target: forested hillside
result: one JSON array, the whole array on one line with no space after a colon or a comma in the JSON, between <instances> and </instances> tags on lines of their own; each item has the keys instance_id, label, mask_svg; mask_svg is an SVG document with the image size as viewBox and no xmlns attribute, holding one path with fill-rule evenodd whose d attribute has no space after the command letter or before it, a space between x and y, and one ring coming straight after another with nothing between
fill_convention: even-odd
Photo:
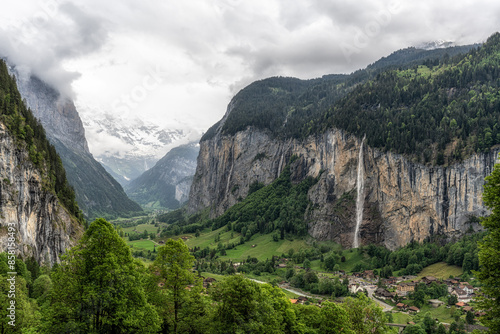
<instances>
[{"instance_id":1,"label":"forested hillside","mask_svg":"<svg viewBox=\"0 0 500 334\"><path fill-rule=\"evenodd\" d=\"M68 210L73 215L83 222L83 215L75 199L75 194L73 189L68 183L66 177L66 173L61 160L53 145L50 144L46 137L44 128L42 126L25 105L17 88L15 79L10 76L4 61L0 59L0 119L8 128L12 135L18 139L19 148L27 150L31 161L46 177L44 180L44 185L46 189L56 194L59 200Z\"/></svg>"},{"instance_id":2,"label":"forested hillside","mask_svg":"<svg viewBox=\"0 0 500 334\"><path fill-rule=\"evenodd\" d=\"M499 126L496 121L500 115L498 97L498 66L500 51L500 38L498 33L489 38L484 45L452 48L427 51L412 48L399 51L351 75L331 75L307 81L291 78L270 78L253 83L238 93L232 101L231 109L220 130L222 134L233 134L250 126L269 130L274 136L302 138L323 132L327 129L334 127L362 137L366 134L368 145L381 149L407 155L417 162L442 165L461 160L473 153L487 150L500 141ZM201 140L207 140L215 134L220 123L211 128Z\"/></svg>"}]
</instances>

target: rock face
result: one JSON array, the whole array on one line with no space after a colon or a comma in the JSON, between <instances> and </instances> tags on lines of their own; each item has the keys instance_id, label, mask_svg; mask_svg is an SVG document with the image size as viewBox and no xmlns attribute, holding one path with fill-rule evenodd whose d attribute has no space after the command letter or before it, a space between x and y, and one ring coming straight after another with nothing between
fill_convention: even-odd
<instances>
[{"instance_id":1,"label":"rock face","mask_svg":"<svg viewBox=\"0 0 500 334\"><path fill-rule=\"evenodd\" d=\"M171 209L177 208L188 200L189 196L189 191L196 168L196 161L200 147L196 144L187 144L174 148L158 161L154 167L145 172L138 178L134 180L125 188L129 196L140 204L147 206L153 206L158 204L163 207Z\"/></svg>"},{"instance_id":2,"label":"rock face","mask_svg":"<svg viewBox=\"0 0 500 334\"><path fill-rule=\"evenodd\" d=\"M59 256L68 248L73 246L83 233L83 227L60 205L56 195L43 189L43 176L32 164L29 160L27 152L17 147L13 139L7 131L4 124L0 121L0 251L7 251L9 223L14 223L17 249L17 254L25 258L34 257L37 262L53 264L59 261Z\"/></svg>"},{"instance_id":3,"label":"rock face","mask_svg":"<svg viewBox=\"0 0 500 334\"><path fill-rule=\"evenodd\" d=\"M251 183L256 181L268 184L276 178L294 154L300 158L291 164L293 181L299 181L308 176L316 177L321 173L319 181L308 193L312 203L306 213L305 218L309 225L309 234L320 240L332 240L352 248L356 216L356 191L358 158L361 139L334 129L301 141L293 139L280 140L272 137L265 131L249 128L232 136L222 136L219 131L212 139L201 142L197 168L190 193L189 210L192 214L208 207L212 217L218 216L237 202L237 198L246 196ZM470 228L479 229L479 224L470 222L471 215L480 216L487 213L482 201L484 179L493 168L499 149L488 153L475 155L459 164L446 167L430 167L409 162L402 155L381 152L365 145L363 153L364 161L364 197L363 216L359 236L361 245L372 243L383 244L391 250L415 240L421 241L432 235L441 234L450 237L461 234Z\"/></svg>"},{"instance_id":4,"label":"rock face","mask_svg":"<svg viewBox=\"0 0 500 334\"><path fill-rule=\"evenodd\" d=\"M68 181L75 190L76 198L79 206L87 217L91 219L101 216L113 216L142 210L140 206L128 198L120 184L95 160L89 151L82 122L72 100L63 97L55 90L39 79L11 66L8 71L15 75L19 91L34 115L42 124L50 141L55 147L62 160L67 176Z\"/></svg>"}]
</instances>

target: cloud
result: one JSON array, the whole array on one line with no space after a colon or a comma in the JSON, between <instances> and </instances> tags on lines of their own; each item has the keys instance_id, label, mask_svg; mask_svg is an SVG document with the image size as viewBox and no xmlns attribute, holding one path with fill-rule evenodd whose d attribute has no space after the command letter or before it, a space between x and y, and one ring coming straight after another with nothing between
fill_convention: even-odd
<instances>
[{"instance_id":1,"label":"cloud","mask_svg":"<svg viewBox=\"0 0 500 334\"><path fill-rule=\"evenodd\" d=\"M28 18L19 18L6 27L0 28L0 54L5 57L13 64L37 76L55 88L68 97L75 97L71 85L73 81L80 77L80 73L64 69L64 61L81 57L100 49L107 40L107 34L100 19L85 12L82 8L70 3L60 3L54 0L42 2L40 7Z\"/></svg>"},{"instance_id":2,"label":"cloud","mask_svg":"<svg viewBox=\"0 0 500 334\"><path fill-rule=\"evenodd\" d=\"M294 1L276 0L193 0L187 1L131 0L24 0L19 4L11 1L0 14L0 52L17 65L21 65L64 93L75 98L82 107L79 111L84 114L90 105L111 113L120 111L112 104L140 92L151 69L162 68L162 83L135 100L128 109L131 114L167 126L181 123L199 130L207 129L221 118L232 95L253 81L272 76L293 76L306 79L333 73L351 73L399 49L435 40L448 40L463 44L483 41L500 27L500 3L484 0L473 1L425 0L419 2L371 0L348 1L298 0ZM111 151L115 145L120 153L130 148L87 129L90 144L97 149Z\"/></svg>"}]
</instances>

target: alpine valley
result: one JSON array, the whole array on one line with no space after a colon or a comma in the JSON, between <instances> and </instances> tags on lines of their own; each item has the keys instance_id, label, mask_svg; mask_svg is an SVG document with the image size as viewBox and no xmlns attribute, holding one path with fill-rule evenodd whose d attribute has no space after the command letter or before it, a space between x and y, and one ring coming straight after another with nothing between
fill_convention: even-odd
<instances>
[{"instance_id":1,"label":"alpine valley","mask_svg":"<svg viewBox=\"0 0 500 334\"><path fill-rule=\"evenodd\" d=\"M500 315L498 283L500 164L500 33L495 33L483 44L456 46L450 42L435 42L399 50L352 74L330 74L310 80L287 77L273 77L256 81L239 91L229 102L225 115L199 138L194 131L178 128L167 129L143 120L127 119L105 112L88 111L82 121L73 102L23 68L0 60L0 251L0 315L0 332L7 332L11 305L18 305L18 333L400 333L462 333L483 330L500 330ZM90 152L84 124L93 140L106 139L117 143L113 149L96 150L96 160ZM18 291L14 304L5 297L13 289ZM7 275L18 275L12 284Z\"/></svg>"}]
</instances>

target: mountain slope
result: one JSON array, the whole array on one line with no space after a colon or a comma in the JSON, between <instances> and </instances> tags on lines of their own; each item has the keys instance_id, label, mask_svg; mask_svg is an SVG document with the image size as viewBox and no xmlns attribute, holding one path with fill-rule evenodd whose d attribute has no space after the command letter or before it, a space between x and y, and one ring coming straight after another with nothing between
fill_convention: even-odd
<instances>
[{"instance_id":1,"label":"mountain slope","mask_svg":"<svg viewBox=\"0 0 500 334\"><path fill-rule=\"evenodd\" d=\"M450 55L445 49L427 51L411 49L402 50L365 69L347 76L333 75L307 81L290 78L272 78L253 83L241 91L233 98L223 119L213 126L201 140L196 174L191 188L188 212L193 213L209 208L211 218L219 217L249 194L252 184L269 185L280 176L286 166L290 163L292 182L298 183L309 177L318 178L318 182L308 191L309 206L301 219L312 236L321 240L333 240L352 248L356 233L361 244L378 243L394 249L415 240L421 241L431 236L441 235L448 240L469 230L481 228L474 217L488 214L481 200L485 176L490 173L497 158L496 135L498 126L494 120L500 118L498 79L499 35L495 34L479 49L468 47L450 50L470 50L467 54ZM264 230L278 222L260 215L249 221L258 219ZM428 149L427 153L411 150L412 145ZM271 217L281 217L287 213L280 209Z\"/></svg>"},{"instance_id":2,"label":"mountain slope","mask_svg":"<svg viewBox=\"0 0 500 334\"><path fill-rule=\"evenodd\" d=\"M144 206L153 207L157 206L165 208L174 209L178 207L188 200L189 191L196 168L196 161L199 151L199 146L195 144L187 144L172 149L149 170L133 181L125 188L128 195L133 199Z\"/></svg>"},{"instance_id":3,"label":"mountain slope","mask_svg":"<svg viewBox=\"0 0 500 334\"><path fill-rule=\"evenodd\" d=\"M26 258L34 257L37 262L52 264L59 261L59 256L69 247L74 245L83 232L83 217L75 200L75 194L68 184L61 161L53 146L49 144L42 127L22 102L14 80L9 75L5 63L0 60L0 227L5 232L0 234L0 251L7 252L10 237L16 238L15 254Z\"/></svg>"},{"instance_id":4,"label":"mountain slope","mask_svg":"<svg viewBox=\"0 0 500 334\"><path fill-rule=\"evenodd\" d=\"M128 215L142 210L139 205L128 198L123 189L104 169L92 156L89 152L84 129L76 108L71 100L61 97L59 93L37 78L16 68L8 68L16 77L21 95L36 118L38 118L45 129L49 139L60 153L65 168L68 172L67 176L70 184L74 187L77 200L82 210L90 219L102 216Z\"/></svg>"},{"instance_id":5,"label":"mountain slope","mask_svg":"<svg viewBox=\"0 0 500 334\"><path fill-rule=\"evenodd\" d=\"M123 115L113 115L108 112L96 110L85 106L81 106L81 115L90 145L95 157L120 184L125 187L131 180L135 179L151 167L172 148L191 141L198 140L200 136L194 131L177 129L171 124L172 128L166 128L138 117L127 117ZM113 146L101 145L112 141Z\"/></svg>"}]
</instances>

